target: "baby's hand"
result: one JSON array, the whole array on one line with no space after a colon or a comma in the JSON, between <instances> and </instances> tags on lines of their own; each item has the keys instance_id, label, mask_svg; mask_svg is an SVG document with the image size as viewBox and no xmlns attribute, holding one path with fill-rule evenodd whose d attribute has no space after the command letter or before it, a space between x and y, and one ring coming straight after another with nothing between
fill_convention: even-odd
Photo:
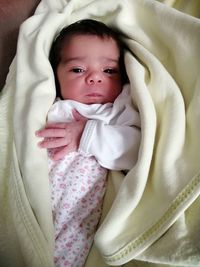
<instances>
[{"instance_id":1,"label":"baby's hand","mask_svg":"<svg viewBox=\"0 0 200 267\"><path fill-rule=\"evenodd\" d=\"M73 151L77 151L84 128L87 121L87 119L79 114L76 110L73 110L73 114L75 121L67 123L57 123L47 124L44 129L40 130L36 132L36 136L45 138L40 142L37 144L42 148L44 148L53 150L53 157L51 157L55 160L58 160L64 157L68 153Z\"/></svg>"}]
</instances>

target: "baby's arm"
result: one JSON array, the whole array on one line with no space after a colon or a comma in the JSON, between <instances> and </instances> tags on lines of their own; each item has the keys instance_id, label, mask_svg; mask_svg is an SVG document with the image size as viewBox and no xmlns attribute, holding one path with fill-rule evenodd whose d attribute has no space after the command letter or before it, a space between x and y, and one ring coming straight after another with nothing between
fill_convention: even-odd
<instances>
[{"instance_id":1,"label":"baby's arm","mask_svg":"<svg viewBox=\"0 0 200 267\"><path fill-rule=\"evenodd\" d=\"M98 161L103 167L114 170L129 170L134 166L137 161L140 144L141 134L140 128L136 126L120 125L108 125L96 120L91 120L87 122L87 123L83 134L81 138L79 149L85 153L89 155L94 155Z\"/></svg>"},{"instance_id":2,"label":"baby's arm","mask_svg":"<svg viewBox=\"0 0 200 267\"><path fill-rule=\"evenodd\" d=\"M36 136L44 138L42 141L37 144L42 148L50 149L54 149L55 153L53 153L53 158L54 160L58 160L64 157L64 156L70 152L75 151L78 149L80 140L86 123L87 119L79 114L76 110L73 110L73 116L75 120L75 121L70 122L66 123L55 123L47 124L44 129L40 130L36 132Z\"/></svg>"}]
</instances>

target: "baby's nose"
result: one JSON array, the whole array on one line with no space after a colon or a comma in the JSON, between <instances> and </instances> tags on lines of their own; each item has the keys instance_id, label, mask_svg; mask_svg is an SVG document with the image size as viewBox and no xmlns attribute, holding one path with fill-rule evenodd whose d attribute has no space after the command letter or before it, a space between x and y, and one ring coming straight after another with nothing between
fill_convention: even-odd
<instances>
[{"instance_id":1,"label":"baby's nose","mask_svg":"<svg viewBox=\"0 0 200 267\"><path fill-rule=\"evenodd\" d=\"M91 73L87 76L87 83L90 84L102 83L102 79L103 81L102 76L99 72L93 72Z\"/></svg>"}]
</instances>

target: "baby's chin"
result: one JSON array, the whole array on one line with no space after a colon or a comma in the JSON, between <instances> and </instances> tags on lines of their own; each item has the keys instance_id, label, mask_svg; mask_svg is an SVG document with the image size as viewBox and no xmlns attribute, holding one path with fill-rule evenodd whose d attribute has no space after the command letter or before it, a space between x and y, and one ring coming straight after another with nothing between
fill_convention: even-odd
<instances>
[{"instance_id":1,"label":"baby's chin","mask_svg":"<svg viewBox=\"0 0 200 267\"><path fill-rule=\"evenodd\" d=\"M87 97L87 99L82 99L76 100L81 103L90 105L91 104L100 104L113 103L113 101L109 101L109 99L106 99L102 97L98 96L89 96L91 97Z\"/></svg>"}]
</instances>

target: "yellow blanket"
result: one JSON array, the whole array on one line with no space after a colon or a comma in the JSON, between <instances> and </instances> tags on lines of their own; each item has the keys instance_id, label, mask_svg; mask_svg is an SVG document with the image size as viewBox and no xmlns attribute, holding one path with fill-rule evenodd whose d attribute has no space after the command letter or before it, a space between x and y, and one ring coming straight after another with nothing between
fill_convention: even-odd
<instances>
[{"instance_id":1,"label":"yellow blanket","mask_svg":"<svg viewBox=\"0 0 200 267\"><path fill-rule=\"evenodd\" d=\"M200 108L200 20L180 12L154 0L70 0L42 0L34 15L22 24L19 36L17 53L10 70L0 101L0 138L1 142L0 165L0 266L31 267L53 267L53 253L54 239L48 178L47 154L37 147L37 140L34 133L45 124L46 115L55 98L55 90L53 74L48 58L49 50L53 39L63 27L79 19L90 18L102 21L110 26L118 28L125 35L124 39L130 50L125 56L125 62L132 89L131 93L141 115L142 137L138 161L135 167L125 176L118 172L110 172L107 194L105 198L101 223L95 237L95 242L87 261L86 267L123 266L163 266L200 266L200 213L200 166L199 162L200 152Z\"/></svg>"}]
</instances>

